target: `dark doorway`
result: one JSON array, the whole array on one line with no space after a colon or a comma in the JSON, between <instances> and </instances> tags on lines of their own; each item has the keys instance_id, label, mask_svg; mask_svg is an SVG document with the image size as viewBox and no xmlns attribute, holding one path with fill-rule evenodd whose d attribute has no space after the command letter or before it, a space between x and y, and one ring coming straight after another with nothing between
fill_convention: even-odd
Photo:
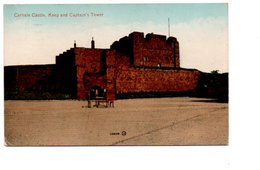
<instances>
[{"instance_id":1,"label":"dark doorway","mask_svg":"<svg viewBox=\"0 0 260 170\"><path fill-rule=\"evenodd\" d=\"M90 98L91 100L96 99L105 99L106 97L106 89L104 89L99 86L93 86L90 91Z\"/></svg>"}]
</instances>

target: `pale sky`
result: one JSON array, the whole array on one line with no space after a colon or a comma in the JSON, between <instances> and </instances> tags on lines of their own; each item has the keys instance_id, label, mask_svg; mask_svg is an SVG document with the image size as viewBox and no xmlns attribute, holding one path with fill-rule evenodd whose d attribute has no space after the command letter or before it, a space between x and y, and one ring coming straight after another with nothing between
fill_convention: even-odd
<instances>
[{"instance_id":1,"label":"pale sky","mask_svg":"<svg viewBox=\"0 0 260 170\"><path fill-rule=\"evenodd\" d=\"M168 35L168 18L170 18L170 34L178 39L180 46L180 57L181 67L186 68L193 68L208 72L215 70L222 72L228 72L228 4L150 4L98 5L91 5L4 5L4 65L50 64L55 64L55 56L74 46L73 45L75 39L78 46L85 47L90 47L91 38L94 37L96 48L109 48L112 43L134 31L159 34ZM101 16L92 16L93 13L101 14ZM54 16L49 16L49 14L58 14L58 17ZM61 14L68 14L68 16L61 17ZM77 14L81 14L84 16L78 17ZM41 15L35 17L35 14Z\"/></svg>"}]
</instances>

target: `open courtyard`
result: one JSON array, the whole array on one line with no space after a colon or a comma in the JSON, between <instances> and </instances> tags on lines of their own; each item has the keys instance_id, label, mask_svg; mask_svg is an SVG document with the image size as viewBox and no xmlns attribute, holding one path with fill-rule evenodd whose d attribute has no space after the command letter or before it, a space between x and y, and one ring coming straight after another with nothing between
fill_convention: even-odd
<instances>
[{"instance_id":1,"label":"open courtyard","mask_svg":"<svg viewBox=\"0 0 260 170\"><path fill-rule=\"evenodd\" d=\"M13 146L62 145L62 146L73 145L228 145L228 103L219 103L215 102L211 99L183 97L176 97L174 98L160 98L138 99L116 100L114 108L97 107L88 108L88 101L68 100L6 100L4 105L5 107L5 139L6 145Z\"/></svg>"}]
</instances>

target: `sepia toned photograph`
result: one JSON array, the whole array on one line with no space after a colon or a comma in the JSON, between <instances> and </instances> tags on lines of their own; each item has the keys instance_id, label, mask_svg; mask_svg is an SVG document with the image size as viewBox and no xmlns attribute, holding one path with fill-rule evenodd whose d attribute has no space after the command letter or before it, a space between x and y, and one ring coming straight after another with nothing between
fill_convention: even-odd
<instances>
[{"instance_id":1,"label":"sepia toned photograph","mask_svg":"<svg viewBox=\"0 0 260 170\"><path fill-rule=\"evenodd\" d=\"M11 4L4 4L4 135L6 146L188 146L216 146L229 144L229 92L228 85L229 79L228 56L228 4L224 3L188 3L186 4L50 4Z\"/></svg>"}]
</instances>

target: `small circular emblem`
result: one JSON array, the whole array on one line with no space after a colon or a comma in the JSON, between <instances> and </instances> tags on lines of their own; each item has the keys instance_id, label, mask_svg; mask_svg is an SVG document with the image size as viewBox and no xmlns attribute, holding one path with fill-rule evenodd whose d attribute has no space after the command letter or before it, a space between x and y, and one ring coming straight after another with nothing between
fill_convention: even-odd
<instances>
[{"instance_id":1,"label":"small circular emblem","mask_svg":"<svg viewBox=\"0 0 260 170\"><path fill-rule=\"evenodd\" d=\"M121 133L123 137L124 136L127 134L126 131L122 131Z\"/></svg>"}]
</instances>

